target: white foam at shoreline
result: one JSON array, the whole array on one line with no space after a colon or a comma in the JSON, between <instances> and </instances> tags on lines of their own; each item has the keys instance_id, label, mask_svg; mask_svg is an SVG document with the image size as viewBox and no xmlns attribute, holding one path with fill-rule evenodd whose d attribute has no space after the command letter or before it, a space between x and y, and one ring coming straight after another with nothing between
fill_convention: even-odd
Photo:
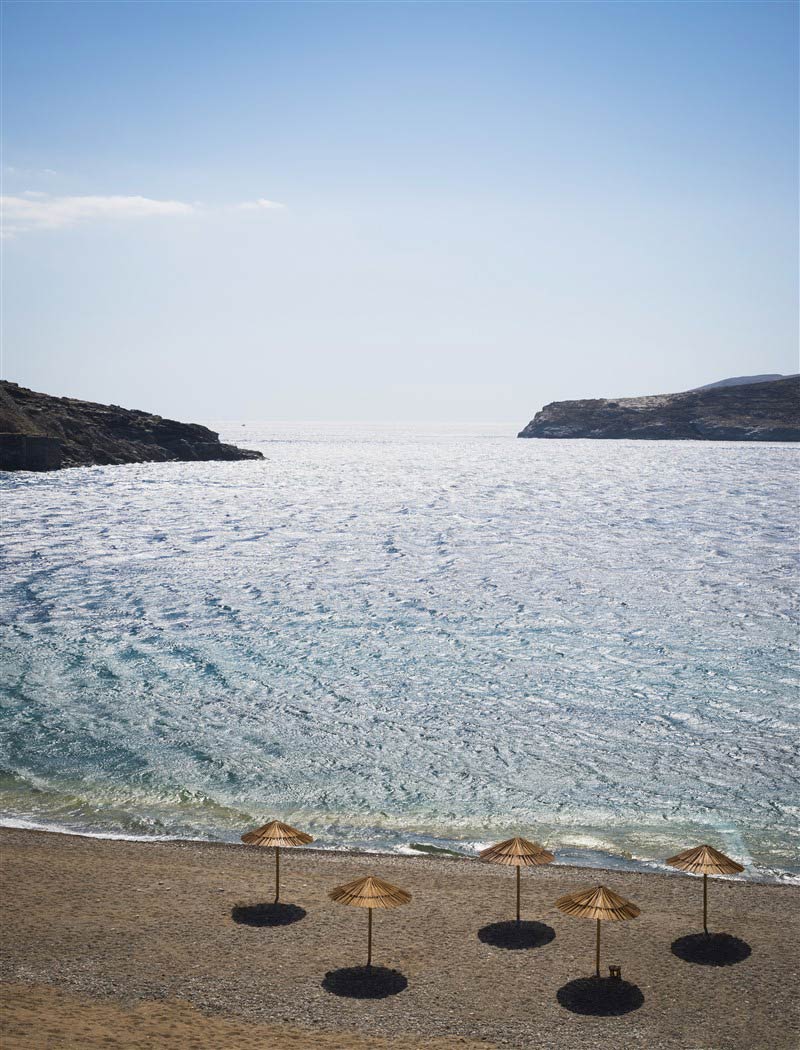
<instances>
[{"instance_id":1,"label":"white foam at shoreline","mask_svg":"<svg viewBox=\"0 0 800 1050\"><path fill-rule=\"evenodd\" d=\"M0 816L0 828L40 831L52 834L93 839L147 843L162 842L186 842L232 846L243 846L239 840L161 835L138 835L97 831ZM591 856L582 857L576 849L569 849L554 861L555 867L576 867L588 869L675 875L675 870L663 863L649 860L620 858L613 855L596 852ZM353 852L380 855L425 856L435 858L440 854L417 849L409 845L381 848L316 842L311 846L303 848L325 852ZM727 881L760 882L800 885L800 875L784 872L764 872L754 867L742 874L714 876ZM460 855L467 859L477 859L477 853L485 844L471 844L476 848L471 852L465 852L465 843L453 842L451 846L438 847Z\"/></svg>"},{"instance_id":2,"label":"white foam at shoreline","mask_svg":"<svg viewBox=\"0 0 800 1050\"><path fill-rule=\"evenodd\" d=\"M41 831L55 834L86 838L138 842L170 842L181 841L202 842L210 840L199 838L184 838L179 836L159 835L137 835L118 832L106 832L89 829L78 829L71 827L44 823L18 818L0 817L0 827L12 829Z\"/></svg>"}]
</instances>

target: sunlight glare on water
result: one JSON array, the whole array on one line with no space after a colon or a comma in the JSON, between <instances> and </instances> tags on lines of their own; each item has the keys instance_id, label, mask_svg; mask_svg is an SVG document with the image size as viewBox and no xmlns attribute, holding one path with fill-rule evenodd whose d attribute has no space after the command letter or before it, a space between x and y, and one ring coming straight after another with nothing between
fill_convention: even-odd
<instances>
[{"instance_id":1,"label":"sunlight glare on water","mask_svg":"<svg viewBox=\"0 0 800 1050\"><path fill-rule=\"evenodd\" d=\"M397 849L413 842L472 845L521 830L578 859L650 863L706 838L756 866L756 874L798 872L797 546L796 449L783 445L683 442L519 441L505 427L219 424L224 439L264 451L264 463L154 464L0 476L3 516L0 806L8 819L108 833L236 838L248 824L276 814L310 829L322 843Z\"/></svg>"}]
</instances>

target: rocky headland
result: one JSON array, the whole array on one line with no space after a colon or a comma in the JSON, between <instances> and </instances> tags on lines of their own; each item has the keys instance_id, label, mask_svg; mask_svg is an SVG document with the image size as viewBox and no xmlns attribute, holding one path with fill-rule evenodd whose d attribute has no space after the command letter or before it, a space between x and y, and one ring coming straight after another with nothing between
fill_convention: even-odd
<instances>
[{"instance_id":1,"label":"rocky headland","mask_svg":"<svg viewBox=\"0 0 800 1050\"><path fill-rule=\"evenodd\" d=\"M34 392L9 381L0 381L0 470L51 470L65 467L175 461L244 460L264 459L260 452L221 443L217 434L202 425L182 423L145 412Z\"/></svg>"},{"instance_id":2,"label":"rocky headland","mask_svg":"<svg viewBox=\"0 0 800 1050\"><path fill-rule=\"evenodd\" d=\"M800 376L796 375L756 382L726 381L721 384L679 393L619 399L598 399L554 402L545 406L519 434L520 438L561 438L759 441L785 442L800 441Z\"/></svg>"}]
</instances>

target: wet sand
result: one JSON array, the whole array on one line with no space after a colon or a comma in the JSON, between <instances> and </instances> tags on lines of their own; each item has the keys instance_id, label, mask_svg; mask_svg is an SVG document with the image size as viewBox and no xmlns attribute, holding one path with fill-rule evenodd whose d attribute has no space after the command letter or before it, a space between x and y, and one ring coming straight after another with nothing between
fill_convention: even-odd
<instances>
[{"instance_id":1,"label":"wet sand","mask_svg":"<svg viewBox=\"0 0 800 1050\"><path fill-rule=\"evenodd\" d=\"M687 876L610 872L552 866L522 872L524 933L529 947L513 947L513 927L490 928L514 916L514 870L474 861L297 850L284 852L282 898L294 907L278 913L254 907L272 900L273 855L257 848L193 843L132 843L5 829L0 830L2 857L2 1050L52 1050L69 1047L271 1048L337 1050L443 1050L497 1046L593 1050L598 1047L796 1050L800 1017L797 1005L800 887L717 880L710 884L710 927L731 936L713 942L718 966L697 962L704 940L679 941L700 927L702 883ZM603 926L603 969L618 963L625 983L581 981L594 971L594 923L561 915L552 905L558 895L602 881L643 908L639 919ZM370 871L412 892L412 903L397 910L374 913L374 964L387 970L368 981L344 972L365 962L366 913L330 902L327 890Z\"/></svg>"}]
</instances>

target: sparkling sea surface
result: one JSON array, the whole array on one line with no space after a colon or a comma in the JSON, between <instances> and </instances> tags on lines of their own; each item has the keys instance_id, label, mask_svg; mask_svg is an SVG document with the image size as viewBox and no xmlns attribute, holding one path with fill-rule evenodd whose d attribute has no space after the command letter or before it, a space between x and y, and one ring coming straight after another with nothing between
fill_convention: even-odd
<instances>
[{"instance_id":1,"label":"sparkling sea surface","mask_svg":"<svg viewBox=\"0 0 800 1050\"><path fill-rule=\"evenodd\" d=\"M224 439L264 451L265 462L160 464L74 469L48 474L0 474L2 506L0 792L2 822L100 834L236 840L246 828L276 815L311 831L323 846L408 850L413 843L465 850L517 833L538 838L569 862L649 867L687 846L706 840L747 863L751 877L800 877L800 716L798 700L798 447L735 443L517 440L509 427L215 423Z\"/></svg>"}]
</instances>

